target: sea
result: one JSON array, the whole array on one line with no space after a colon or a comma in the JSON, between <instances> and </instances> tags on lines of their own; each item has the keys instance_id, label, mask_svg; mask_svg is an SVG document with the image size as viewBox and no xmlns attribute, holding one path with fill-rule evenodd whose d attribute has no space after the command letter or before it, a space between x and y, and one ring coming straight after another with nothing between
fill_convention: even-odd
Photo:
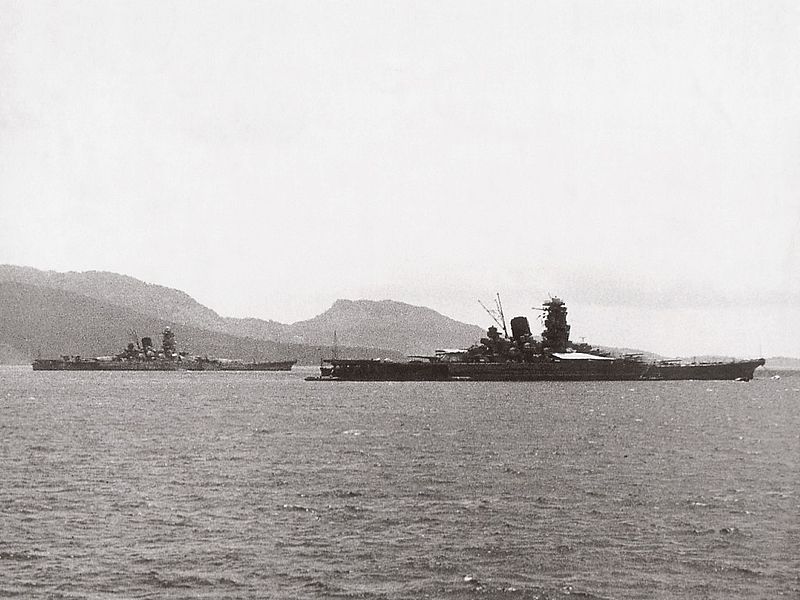
<instances>
[{"instance_id":1,"label":"sea","mask_svg":"<svg viewBox=\"0 0 800 600\"><path fill-rule=\"evenodd\" d=\"M709 599L800 598L800 377L758 378L750 382L588 382L562 383L402 382L304 382L316 369L300 367L285 373L175 372L34 372L28 367L1 367L0 372L0 598L103 599L107 598L444 599Z\"/></svg>"}]
</instances>

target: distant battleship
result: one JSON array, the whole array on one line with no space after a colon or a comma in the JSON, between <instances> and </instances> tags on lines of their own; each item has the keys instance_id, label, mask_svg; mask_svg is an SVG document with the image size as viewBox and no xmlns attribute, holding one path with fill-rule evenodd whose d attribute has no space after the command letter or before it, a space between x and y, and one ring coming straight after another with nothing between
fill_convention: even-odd
<instances>
[{"instance_id":1,"label":"distant battleship","mask_svg":"<svg viewBox=\"0 0 800 600\"><path fill-rule=\"evenodd\" d=\"M290 371L296 360L269 362L246 362L238 360L192 356L185 352L178 352L176 348L175 335L167 326L162 333L162 349L154 348L151 337L143 337L140 344L137 336L121 353L111 356L88 358L77 356L65 356L55 359L35 359L32 365L33 370L120 371Z\"/></svg>"},{"instance_id":2,"label":"distant battleship","mask_svg":"<svg viewBox=\"0 0 800 600\"><path fill-rule=\"evenodd\" d=\"M756 368L765 364L764 358L740 361L689 363L674 360L649 361L636 354L613 357L586 344L575 344L570 341L566 304L556 296L543 304L544 328L540 341L533 337L527 317L514 317L510 322L512 332L509 337L498 295L496 313L489 311L503 330L502 335L496 326L489 327L485 338L467 350L442 350L430 357L414 357L408 362L377 360L351 360L334 358L325 361L319 377L310 377L309 380L376 381L408 380L419 381L538 381L715 380L752 380Z\"/></svg>"}]
</instances>

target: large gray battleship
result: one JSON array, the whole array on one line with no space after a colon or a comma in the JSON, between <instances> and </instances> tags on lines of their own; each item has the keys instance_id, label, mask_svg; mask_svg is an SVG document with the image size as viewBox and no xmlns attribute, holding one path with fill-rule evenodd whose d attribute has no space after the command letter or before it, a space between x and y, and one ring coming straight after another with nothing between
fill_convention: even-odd
<instances>
[{"instance_id":1,"label":"large gray battleship","mask_svg":"<svg viewBox=\"0 0 800 600\"><path fill-rule=\"evenodd\" d=\"M174 332L167 326L162 333L162 345L160 349L155 347L151 337L142 337L141 341L134 335L134 341L129 343L122 352L112 356L104 356L89 358L67 355L52 359L37 359L32 363L33 370L115 371L290 371L296 360L280 361L260 361L246 362L239 360L193 356L177 351Z\"/></svg>"},{"instance_id":2,"label":"large gray battleship","mask_svg":"<svg viewBox=\"0 0 800 600\"><path fill-rule=\"evenodd\" d=\"M577 344L570 341L566 304L556 296L543 304L544 328L540 340L532 335L528 319L521 316L510 319L511 331L509 336L498 296L498 312L497 325L503 329L502 335L497 326L491 326L479 343L465 350L442 350L429 357L414 357L408 362L368 360L328 359L321 368L321 376L308 379L338 381L424 380L439 381L585 381L605 380L614 381L637 380L752 380L756 368L765 364L764 359L709 362L686 362L678 360L645 360L642 355L632 354L614 356L583 343Z\"/></svg>"}]
</instances>

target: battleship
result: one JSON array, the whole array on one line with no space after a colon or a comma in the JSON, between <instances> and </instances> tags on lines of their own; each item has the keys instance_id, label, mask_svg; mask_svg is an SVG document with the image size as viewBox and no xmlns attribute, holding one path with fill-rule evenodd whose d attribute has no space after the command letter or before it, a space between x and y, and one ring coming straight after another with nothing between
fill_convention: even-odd
<instances>
[{"instance_id":1,"label":"battleship","mask_svg":"<svg viewBox=\"0 0 800 600\"><path fill-rule=\"evenodd\" d=\"M160 349L154 346L152 338L143 336L140 341L136 335L132 333L134 341L129 343L123 351L115 355L89 358L72 355L66 355L53 359L36 359L32 364L33 370L42 371L162 371L290 371L296 360L270 362L264 361L245 362L240 360L191 356L185 352L178 352L174 332L167 326L162 333L162 344Z\"/></svg>"},{"instance_id":2,"label":"battleship","mask_svg":"<svg viewBox=\"0 0 800 600\"><path fill-rule=\"evenodd\" d=\"M498 325L489 327L486 337L466 350L437 350L433 356L417 356L408 361L327 359L321 367L320 376L306 379L323 381L603 381L664 380L735 380L748 381L753 378L756 368L765 364L764 359L705 362L686 362L679 360L646 360L642 354L627 354L615 356L584 343L576 344L570 341L566 304L556 296L543 303L541 310L545 327L539 339L532 335L528 319L523 316L511 318L509 335L499 296L496 311L488 311Z\"/></svg>"}]
</instances>

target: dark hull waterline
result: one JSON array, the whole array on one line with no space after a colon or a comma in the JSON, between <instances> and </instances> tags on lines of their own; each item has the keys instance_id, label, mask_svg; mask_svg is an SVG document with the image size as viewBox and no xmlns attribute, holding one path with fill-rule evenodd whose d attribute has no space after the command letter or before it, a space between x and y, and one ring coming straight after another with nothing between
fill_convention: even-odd
<instances>
[{"instance_id":1,"label":"dark hull waterline","mask_svg":"<svg viewBox=\"0 0 800 600\"><path fill-rule=\"evenodd\" d=\"M328 381L632 381L655 380L752 380L756 368L764 365L764 359L688 365L651 363L622 359L610 361L543 361L532 363L440 363L375 361L365 360L331 360L321 376L308 379Z\"/></svg>"},{"instance_id":2,"label":"dark hull waterline","mask_svg":"<svg viewBox=\"0 0 800 600\"><path fill-rule=\"evenodd\" d=\"M34 361L32 366L35 371L180 371L290 371L296 361L256 362L249 363L241 362L217 363L213 361L201 360L114 360L106 361L94 359L39 359Z\"/></svg>"}]
</instances>

